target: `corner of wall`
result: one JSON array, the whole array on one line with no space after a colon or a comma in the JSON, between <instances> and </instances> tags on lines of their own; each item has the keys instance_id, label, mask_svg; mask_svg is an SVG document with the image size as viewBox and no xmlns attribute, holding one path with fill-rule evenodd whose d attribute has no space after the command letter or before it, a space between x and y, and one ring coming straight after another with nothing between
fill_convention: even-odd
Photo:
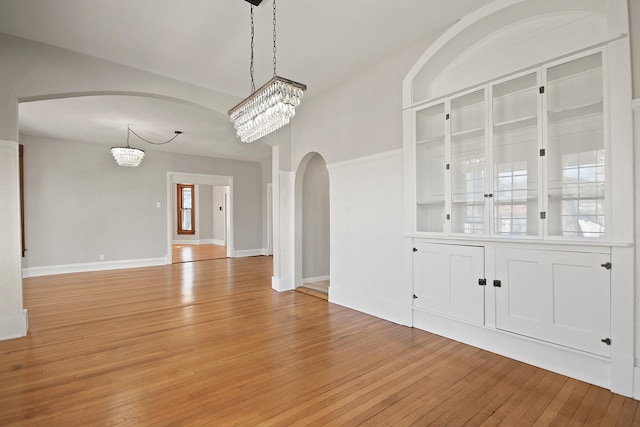
<instances>
[{"instance_id":1,"label":"corner of wall","mask_svg":"<svg viewBox=\"0 0 640 427\"><path fill-rule=\"evenodd\" d=\"M19 338L26 336L28 331L28 310L24 308L20 316L10 317L0 320L0 341L5 340Z\"/></svg>"}]
</instances>

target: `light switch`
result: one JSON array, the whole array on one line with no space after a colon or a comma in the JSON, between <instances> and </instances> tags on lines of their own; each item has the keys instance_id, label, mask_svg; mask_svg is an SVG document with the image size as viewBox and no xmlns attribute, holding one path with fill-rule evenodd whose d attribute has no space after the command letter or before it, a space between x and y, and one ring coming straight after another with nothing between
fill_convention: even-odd
<instances>
[{"instance_id":1,"label":"light switch","mask_svg":"<svg viewBox=\"0 0 640 427\"><path fill-rule=\"evenodd\" d=\"M156 206L157 208L161 208L161 202L158 201L156 204Z\"/></svg>"}]
</instances>

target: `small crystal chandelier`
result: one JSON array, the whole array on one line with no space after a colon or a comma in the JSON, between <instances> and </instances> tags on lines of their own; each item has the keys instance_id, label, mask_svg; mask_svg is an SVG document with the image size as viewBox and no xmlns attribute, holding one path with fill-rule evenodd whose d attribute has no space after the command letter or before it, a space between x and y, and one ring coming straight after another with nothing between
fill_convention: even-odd
<instances>
[{"instance_id":1,"label":"small crystal chandelier","mask_svg":"<svg viewBox=\"0 0 640 427\"><path fill-rule=\"evenodd\" d=\"M139 138L148 143L156 145L161 145L169 143L179 136L183 132L179 131L174 131L175 135L170 139L164 142L153 142L143 138L131 129L128 124L127 143L126 147L112 147L111 152L115 160L119 166L128 167L136 167L140 165L146 153L141 149L130 146L129 141L130 134L132 133Z\"/></svg>"},{"instance_id":2,"label":"small crystal chandelier","mask_svg":"<svg viewBox=\"0 0 640 427\"><path fill-rule=\"evenodd\" d=\"M254 19L253 11L254 5L259 5L262 0L247 0L251 5L251 58L250 69L252 94L230 110L229 115L242 142L250 143L286 125L295 114L296 108L300 105L300 101L307 86L278 76L276 72L276 0L273 0L273 78L256 91L254 80L254 57L253 53L254 39Z\"/></svg>"}]
</instances>

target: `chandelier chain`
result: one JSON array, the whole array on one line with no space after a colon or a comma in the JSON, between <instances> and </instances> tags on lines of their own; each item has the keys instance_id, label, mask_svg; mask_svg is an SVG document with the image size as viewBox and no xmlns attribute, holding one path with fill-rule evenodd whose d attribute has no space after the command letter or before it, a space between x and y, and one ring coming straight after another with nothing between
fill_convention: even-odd
<instances>
[{"instance_id":1,"label":"chandelier chain","mask_svg":"<svg viewBox=\"0 0 640 427\"><path fill-rule=\"evenodd\" d=\"M174 136L168 140L163 142L154 142L146 139L142 137L134 131L128 126L127 143L127 147L129 147L129 134L131 133L133 134L140 139L150 144L155 145L163 145L168 143L172 141L178 137L182 132L176 131Z\"/></svg>"},{"instance_id":2,"label":"chandelier chain","mask_svg":"<svg viewBox=\"0 0 640 427\"><path fill-rule=\"evenodd\" d=\"M273 75L275 78L276 74L276 0L273 0Z\"/></svg>"},{"instance_id":3,"label":"chandelier chain","mask_svg":"<svg viewBox=\"0 0 640 427\"><path fill-rule=\"evenodd\" d=\"M250 67L251 89L251 93L255 92L254 71L254 36L255 32L254 25L254 8L253 3L250 8L251 35L250 52Z\"/></svg>"}]
</instances>

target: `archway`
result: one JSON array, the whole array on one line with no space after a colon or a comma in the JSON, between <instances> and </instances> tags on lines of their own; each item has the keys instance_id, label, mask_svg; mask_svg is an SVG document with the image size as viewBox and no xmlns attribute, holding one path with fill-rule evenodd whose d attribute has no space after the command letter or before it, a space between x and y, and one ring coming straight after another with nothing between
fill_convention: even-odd
<instances>
[{"instance_id":1,"label":"archway","mask_svg":"<svg viewBox=\"0 0 640 427\"><path fill-rule=\"evenodd\" d=\"M296 172L295 223L296 248L295 281L294 285L296 289L304 290L310 293L321 293L325 298L328 294L330 269L329 255L330 251L329 244L330 227L329 214L329 175L324 158L319 153L309 153L301 161Z\"/></svg>"}]
</instances>

